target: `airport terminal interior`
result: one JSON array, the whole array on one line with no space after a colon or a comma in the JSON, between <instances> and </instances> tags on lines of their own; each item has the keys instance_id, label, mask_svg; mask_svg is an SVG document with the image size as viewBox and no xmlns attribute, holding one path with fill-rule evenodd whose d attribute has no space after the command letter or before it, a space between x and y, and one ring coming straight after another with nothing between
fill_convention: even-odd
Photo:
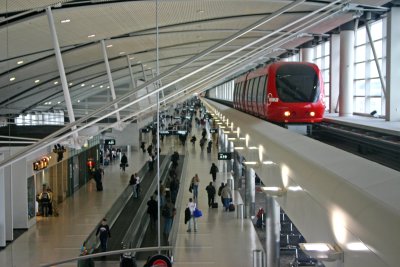
<instances>
[{"instance_id":1,"label":"airport terminal interior","mask_svg":"<svg viewBox=\"0 0 400 267\"><path fill-rule=\"evenodd\" d=\"M148 0L144 1L98 0L0 0L0 267L51 266L110 267L149 266L328 267L399 267L398 257L400 228L400 76L398 63L400 57L400 0Z\"/></svg>"}]
</instances>

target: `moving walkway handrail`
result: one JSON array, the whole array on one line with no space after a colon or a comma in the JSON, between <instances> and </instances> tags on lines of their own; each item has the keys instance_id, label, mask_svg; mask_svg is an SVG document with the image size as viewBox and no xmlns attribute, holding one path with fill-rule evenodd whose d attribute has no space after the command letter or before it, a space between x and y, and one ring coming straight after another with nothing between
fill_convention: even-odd
<instances>
[{"instance_id":1,"label":"moving walkway handrail","mask_svg":"<svg viewBox=\"0 0 400 267\"><path fill-rule=\"evenodd\" d=\"M142 231L148 223L149 219L146 215L147 211L147 201L154 193L157 187L157 179L153 179L153 180L148 190L143 198L143 200L136 212L136 214L129 227L121 243L128 245L132 244L135 248L136 247L140 246L142 235L139 235L140 231ZM165 159L160 166L160 170L162 170L162 174L160 174L160 182L167 175L169 167L171 163L170 160L171 154L168 154Z\"/></svg>"},{"instance_id":2,"label":"moving walkway handrail","mask_svg":"<svg viewBox=\"0 0 400 267\"><path fill-rule=\"evenodd\" d=\"M184 184L180 183L178 193L176 198L175 207L178 212L176 214L173 220L172 228L168 237L168 244L172 246L172 247L169 251L170 256L174 255L176 242L177 238L179 223L181 219L181 212L180 212L183 199L183 196L185 189L189 187L186 184L186 180L188 179L184 179ZM183 161L182 168L181 177L180 181L182 181L182 177L187 177L187 158L189 158L185 156ZM184 147L186 148L185 154L188 155L188 146Z\"/></svg>"},{"instance_id":3,"label":"moving walkway handrail","mask_svg":"<svg viewBox=\"0 0 400 267\"><path fill-rule=\"evenodd\" d=\"M128 184L124 190L114 203L110 209L109 209L104 217L105 218L107 218L108 224L112 229L112 227L127 203L132 196L133 192L131 186ZM97 248L101 242L97 239L96 234L97 228L99 224L96 225L96 226L88 236L84 242L83 244L89 246L92 244ZM144 177L147 172L148 172L147 168L147 164L143 164L145 165L138 171L139 177Z\"/></svg>"}]
</instances>

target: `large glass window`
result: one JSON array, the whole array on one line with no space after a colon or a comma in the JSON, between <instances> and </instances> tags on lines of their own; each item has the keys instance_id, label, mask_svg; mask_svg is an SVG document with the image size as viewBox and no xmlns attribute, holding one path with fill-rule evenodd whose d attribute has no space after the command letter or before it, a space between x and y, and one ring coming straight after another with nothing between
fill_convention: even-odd
<instances>
[{"instance_id":1,"label":"large glass window","mask_svg":"<svg viewBox=\"0 0 400 267\"><path fill-rule=\"evenodd\" d=\"M324 85L324 96L325 94L324 100L326 107L326 109L329 109L329 97L330 75L330 43L327 41L325 41L315 47L314 52L315 63L319 68L322 74Z\"/></svg>"}]
</instances>

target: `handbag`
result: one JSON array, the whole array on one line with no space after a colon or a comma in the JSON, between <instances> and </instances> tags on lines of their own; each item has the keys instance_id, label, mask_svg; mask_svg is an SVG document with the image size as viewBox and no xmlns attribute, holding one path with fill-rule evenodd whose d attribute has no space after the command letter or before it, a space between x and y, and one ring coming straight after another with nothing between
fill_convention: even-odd
<instances>
[{"instance_id":1,"label":"handbag","mask_svg":"<svg viewBox=\"0 0 400 267\"><path fill-rule=\"evenodd\" d=\"M193 216L196 218L198 218L202 216L202 214L201 210L200 210L196 208L193 212Z\"/></svg>"}]
</instances>

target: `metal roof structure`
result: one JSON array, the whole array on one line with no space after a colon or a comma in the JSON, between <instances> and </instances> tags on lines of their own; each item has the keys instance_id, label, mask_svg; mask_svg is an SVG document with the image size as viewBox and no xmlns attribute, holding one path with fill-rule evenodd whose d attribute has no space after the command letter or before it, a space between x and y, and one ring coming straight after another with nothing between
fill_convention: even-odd
<instances>
[{"instance_id":1,"label":"metal roof structure","mask_svg":"<svg viewBox=\"0 0 400 267\"><path fill-rule=\"evenodd\" d=\"M24 113L66 109L46 10L47 6L51 5L75 116L82 117L112 100L100 40L105 41L117 98L134 91L131 80L128 65L129 60L135 80L145 81L157 75L157 47L159 53L159 74L175 69L180 64L263 18L274 15L281 9L287 9L265 23L185 66L177 69L160 81L164 85L172 84L163 90L165 96L178 91L199 80L206 78L219 69L228 70L215 77L212 84L199 83L195 88L204 88L255 66L297 48L302 44L336 29L341 25L353 19L356 8L377 8L391 1L358 0L354 1L302 1L261 0L257 1L214 0L130 1L94 0L90 1L26 0L2 0L0 6L0 117L14 117ZM122 116L136 109L132 106L121 112ZM231 69L227 65L236 60L241 62ZM199 71L177 83L176 80L194 72ZM136 97L132 96L119 103L127 103ZM142 64L147 77L143 77ZM157 25L159 33L157 45ZM253 43L260 38L264 40ZM289 4L294 8L286 8Z\"/></svg>"}]
</instances>

